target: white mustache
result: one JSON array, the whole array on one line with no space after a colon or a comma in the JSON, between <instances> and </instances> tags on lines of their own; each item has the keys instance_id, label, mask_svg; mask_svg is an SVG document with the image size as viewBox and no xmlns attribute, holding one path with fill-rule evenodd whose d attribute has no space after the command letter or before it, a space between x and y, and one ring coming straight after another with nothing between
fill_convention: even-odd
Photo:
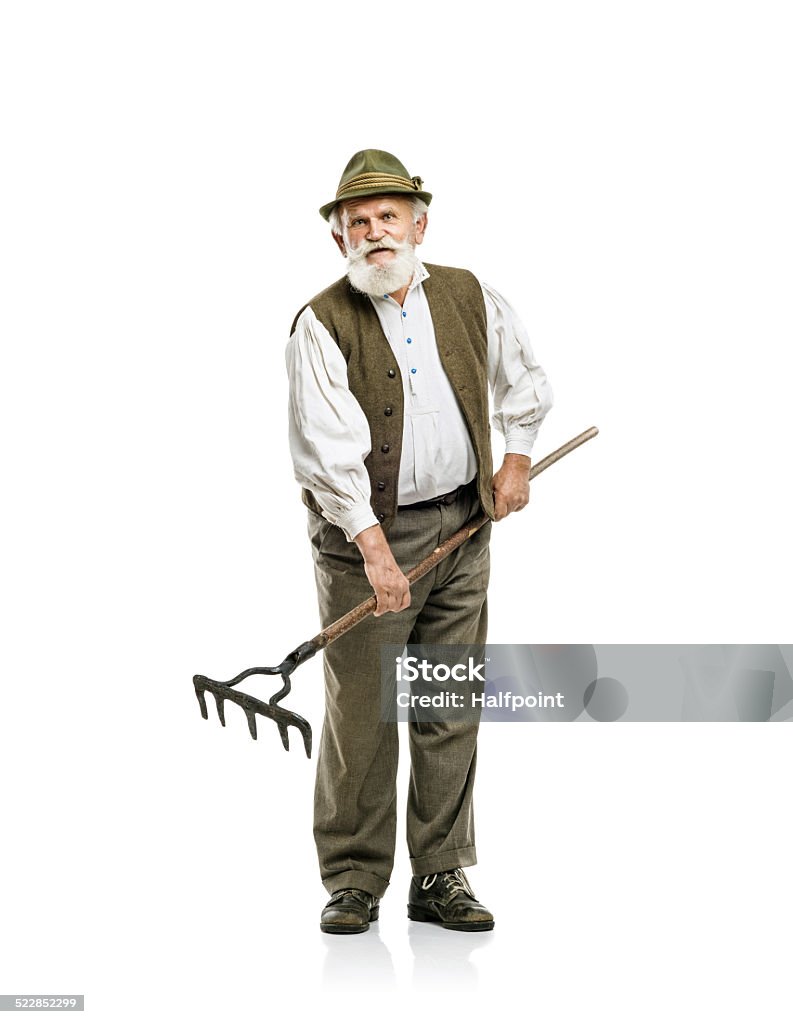
<instances>
[{"instance_id":1,"label":"white mustache","mask_svg":"<svg viewBox=\"0 0 793 1024\"><path fill-rule=\"evenodd\" d=\"M398 242L386 235L382 240L369 242L363 241L355 249L348 247L347 254L348 259L354 262L362 260L371 252L380 249L387 249L395 252L399 252L408 248L412 248L408 242Z\"/></svg>"}]
</instances>

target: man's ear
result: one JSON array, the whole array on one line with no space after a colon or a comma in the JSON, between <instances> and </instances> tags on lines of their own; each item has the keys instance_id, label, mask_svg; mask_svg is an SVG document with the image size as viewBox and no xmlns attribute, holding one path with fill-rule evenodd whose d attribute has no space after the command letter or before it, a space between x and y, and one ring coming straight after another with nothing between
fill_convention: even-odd
<instances>
[{"instance_id":1,"label":"man's ear","mask_svg":"<svg viewBox=\"0 0 793 1024\"><path fill-rule=\"evenodd\" d=\"M345 258L347 255L346 247L342 236L332 231L332 236L340 250L341 253Z\"/></svg>"},{"instance_id":2,"label":"man's ear","mask_svg":"<svg viewBox=\"0 0 793 1024\"><path fill-rule=\"evenodd\" d=\"M415 223L415 242L417 245L422 243L428 222L428 217L426 212L424 212Z\"/></svg>"}]
</instances>

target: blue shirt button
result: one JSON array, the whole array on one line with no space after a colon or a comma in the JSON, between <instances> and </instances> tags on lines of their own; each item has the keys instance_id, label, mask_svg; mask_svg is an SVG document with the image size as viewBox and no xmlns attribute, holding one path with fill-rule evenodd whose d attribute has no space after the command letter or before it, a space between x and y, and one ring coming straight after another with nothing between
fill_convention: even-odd
<instances>
[{"instance_id":1,"label":"blue shirt button","mask_svg":"<svg viewBox=\"0 0 793 1024\"><path fill-rule=\"evenodd\" d=\"M406 341L409 344L413 343L412 342L412 338L407 338Z\"/></svg>"},{"instance_id":2,"label":"blue shirt button","mask_svg":"<svg viewBox=\"0 0 793 1024\"><path fill-rule=\"evenodd\" d=\"M411 371L412 374L414 374L418 371L417 370L416 368L412 368Z\"/></svg>"},{"instance_id":3,"label":"blue shirt button","mask_svg":"<svg viewBox=\"0 0 793 1024\"><path fill-rule=\"evenodd\" d=\"M407 312L405 311L403 311L402 314L403 317L407 317Z\"/></svg>"}]
</instances>

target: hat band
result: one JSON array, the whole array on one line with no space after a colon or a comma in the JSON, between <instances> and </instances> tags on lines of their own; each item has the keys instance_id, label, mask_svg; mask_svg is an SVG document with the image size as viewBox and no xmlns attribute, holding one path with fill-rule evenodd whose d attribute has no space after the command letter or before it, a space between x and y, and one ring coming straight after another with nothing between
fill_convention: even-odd
<instances>
[{"instance_id":1,"label":"hat band","mask_svg":"<svg viewBox=\"0 0 793 1024\"><path fill-rule=\"evenodd\" d=\"M338 187L336 197L338 201L351 192L363 189L381 189L385 191L397 187L414 191L420 190L422 182L420 178L409 179L398 175L374 172L369 172L355 176Z\"/></svg>"}]
</instances>

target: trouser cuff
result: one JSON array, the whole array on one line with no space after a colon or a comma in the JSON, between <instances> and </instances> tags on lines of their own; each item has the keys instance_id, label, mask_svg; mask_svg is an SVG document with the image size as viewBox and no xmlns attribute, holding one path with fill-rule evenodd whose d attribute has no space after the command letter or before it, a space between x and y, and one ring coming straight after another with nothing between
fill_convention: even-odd
<instances>
[{"instance_id":1,"label":"trouser cuff","mask_svg":"<svg viewBox=\"0 0 793 1024\"><path fill-rule=\"evenodd\" d=\"M350 870L329 876L323 880L323 884L330 895L341 889L350 888L357 888L369 893L374 896L382 898L385 894L389 881L369 872L357 870Z\"/></svg>"},{"instance_id":2,"label":"trouser cuff","mask_svg":"<svg viewBox=\"0 0 793 1024\"><path fill-rule=\"evenodd\" d=\"M444 851L438 853L416 858L410 858L412 872L416 876L422 877L440 872L451 870L458 867L469 867L477 864L476 849L474 845L467 847Z\"/></svg>"}]
</instances>

